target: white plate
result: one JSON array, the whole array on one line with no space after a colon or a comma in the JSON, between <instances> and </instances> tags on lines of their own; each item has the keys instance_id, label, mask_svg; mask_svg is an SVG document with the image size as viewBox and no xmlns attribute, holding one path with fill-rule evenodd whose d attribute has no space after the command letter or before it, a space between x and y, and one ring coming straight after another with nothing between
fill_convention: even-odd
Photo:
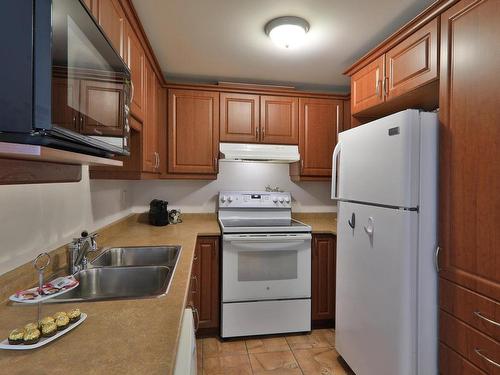
<instances>
[{"instance_id":1,"label":"white plate","mask_svg":"<svg viewBox=\"0 0 500 375\"><path fill-rule=\"evenodd\" d=\"M41 347L53 341L74 329L79 325L87 318L87 314L81 313L80 319L76 322L69 325L66 329L62 331L58 331L54 336L45 338L46 337L41 337L38 343L29 345L22 344L14 345L9 344L8 338L0 342L0 349L9 350L29 350Z\"/></svg>"},{"instance_id":2,"label":"white plate","mask_svg":"<svg viewBox=\"0 0 500 375\"><path fill-rule=\"evenodd\" d=\"M45 295L41 297L37 297L29 300L16 297L15 293L9 297L9 301L10 300L14 302L21 303L33 304L45 301L45 300L50 299L63 294L70 291L71 290L76 288L79 284L78 282L77 284L71 287L62 290L56 293L54 293L49 295Z\"/></svg>"}]
</instances>

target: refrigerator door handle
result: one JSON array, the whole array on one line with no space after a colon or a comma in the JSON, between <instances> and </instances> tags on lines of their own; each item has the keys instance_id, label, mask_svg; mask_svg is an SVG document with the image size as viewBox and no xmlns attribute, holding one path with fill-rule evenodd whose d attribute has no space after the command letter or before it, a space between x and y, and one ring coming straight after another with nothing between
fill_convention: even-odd
<instances>
[{"instance_id":1,"label":"refrigerator door handle","mask_svg":"<svg viewBox=\"0 0 500 375\"><path fill-rule=\"evenodd\" d=\"M368 222L368 226L364 226L364 229L367 234L371 237L373 236L374 230L374 221L373 217L369 217Z\"/></svg>"},{"instance_id":2,"label":"refrigerator door handle","mask_svg":"<svg viewBox=\"0 0 500 375\"><path fill-rule=\"evenodd\" d=\"M341 146L341 142L338 142L335 147L333 152L332 159L332 180L331 195L331 199L336 200L340 198L336 195L338 194L337 187L337 165L338 155L340 154Z\"/></svg>"},{"instance_id":3,"label":"refrigerator door handle","mask_svg":"<svg viewBox=\"0 0 500 375\"><path fill-rule=\"evenodd\" d=\"M348 220L348 225L353 229L355 229L355 213L353 212L350 220Z\"/></svg>"}]
</instances>

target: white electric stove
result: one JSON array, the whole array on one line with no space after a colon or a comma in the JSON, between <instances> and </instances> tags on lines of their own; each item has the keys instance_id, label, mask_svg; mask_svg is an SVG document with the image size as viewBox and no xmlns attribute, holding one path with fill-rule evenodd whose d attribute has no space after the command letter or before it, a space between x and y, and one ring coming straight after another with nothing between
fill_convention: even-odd
<instances>
[{"instance_id":1,"label":"white electric stove","mask_svg":"<svg viewBox=\"0 0 500 375\"><path fill-rule=\"evenodd\" d=\"M311 227L291 218L291 193L269 192L242 192L226 191L219 193L219 206L218 215L223 234L222 253L222 319L221 336L225 338L234 337L311 331Z\"/></svg>"}]
</instances>

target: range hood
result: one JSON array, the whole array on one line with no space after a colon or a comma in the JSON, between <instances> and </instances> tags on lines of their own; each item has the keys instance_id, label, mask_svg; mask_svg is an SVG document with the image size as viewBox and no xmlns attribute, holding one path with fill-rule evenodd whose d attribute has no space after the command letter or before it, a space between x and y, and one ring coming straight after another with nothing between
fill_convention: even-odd
<instances>
[{"instance_id":1,"label":"range hood","mask_svg":"<svg viewBox=\"0 0 500 375\"><path fill-rule=\"evenodd\" d=\"M281 145L259 144L227 143L220 143L220 156L221 160L230 161L254 161L263 162L286 163L292 163L300 160L299 150L297 145Z\"/></svg>"}]
</instances>

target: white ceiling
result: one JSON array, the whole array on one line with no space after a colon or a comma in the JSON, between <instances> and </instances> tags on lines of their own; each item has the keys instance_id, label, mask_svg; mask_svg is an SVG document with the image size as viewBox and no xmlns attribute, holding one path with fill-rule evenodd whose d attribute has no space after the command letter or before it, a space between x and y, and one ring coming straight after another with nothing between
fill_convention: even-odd
<instances>
[{"instance_id":1,"label":"white ceiling","mask_svg":"<svg viewBox=\"0 0 500 375\"><path fill-rule=\"evenodd\" d=\"M213 81L224 80L247 82L292 84L300 88L334 90L346 90L349 82L341 73L357 59L430 4L434 0L132 0L163 71L168 79L190 81ZM311 26L304 45L294 50L281 49L273 44L263 31L264 26L270 19L286 15L294 15L306 18Z\"/></svg>"}]
</instances>

